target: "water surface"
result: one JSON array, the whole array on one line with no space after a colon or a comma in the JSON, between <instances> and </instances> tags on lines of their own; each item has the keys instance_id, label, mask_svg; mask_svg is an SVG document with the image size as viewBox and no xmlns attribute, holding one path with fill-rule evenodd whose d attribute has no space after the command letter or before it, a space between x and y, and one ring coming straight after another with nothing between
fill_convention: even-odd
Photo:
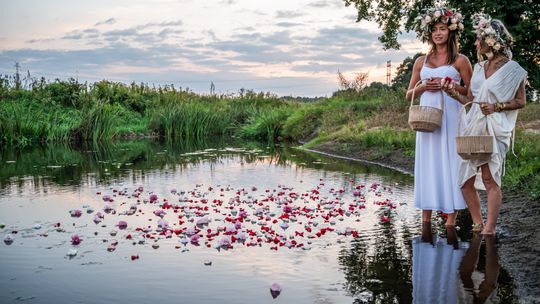
<instances>
[{"instance_id":1,"label":"water surface","mask_svg":"<svg viewBox=\"0 0 540 304\"><path fill-rule=\"evenodd\" d=\"M433 245L414 247L420 234L418 213L412 206L412 177L392 170L356 162L334 159L288 147L262 145L255 143L216 141L191 145L166 145L148 141L132 141L92 146L55 146L3 151L0 161L0 220L5 226L0 232L14 237L13 244L0 244L0 302L62 303L247 303L408 303L421 300L418 289L431 288L435 294L465 293L472 297L481 292L479 288L465 288L461 281L468 277L448 277L444 271L435 270L443 282L455 281L453 287L412 279L422 275L425 258L413 265L413 254L420 254L444 260L449 251L447 236L436 224ZM511 281L502 268L496 295L514 301ZM468 237L460 232L460 259L477 253L469 250ZM238 232L247 234L246 242L232 242L230 246L216 247L224 237L239 236ZM481 257L472 282L480 283L487 268ZM179 242L189 236L188 229L196 229L200 237L198 244ZM283 289L275 300L270 293L270 286L277 282ZM206 215L210 221L207 226L196 226L196 222ZM93 220L97 211L104 214L104 220L96 225ZM460 260L450 263L451 273L457 274ZM78 245L72 245L71 238L76 233L83 241ZM115 226L121 219L129 223L126 230ZM81 217L71 217L69 210L81 210ZM159 220L167 221L169 229L158 227ZM102 211L107 204L114 209L114 214ZM71 258L65 255L73 248L78 254ZM166 211L162 218L154 214L158 210ZM152 193L157 196L156 202L149 203ZM112 197L113 202L104 202L104 196ZM131 206L137 211L129 216ZM115 241L114 251L107 251Z\"/></svg>"}]
</instances>

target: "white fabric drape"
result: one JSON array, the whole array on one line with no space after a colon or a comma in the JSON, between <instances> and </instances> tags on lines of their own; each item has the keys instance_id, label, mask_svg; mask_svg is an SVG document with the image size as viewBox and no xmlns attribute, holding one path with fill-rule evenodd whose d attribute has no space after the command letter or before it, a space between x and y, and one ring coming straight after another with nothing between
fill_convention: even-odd
<instances>
[{"instance_id":1,"label":"white fabric drape","mask_svg":"<svg viewBox=\"0 0 540 304\"><path fill-rule=\"evenodd\" d=\"M475 103L466 116L466 126L463 130L461 135L485 135L487 125L488 134L494 136L493 153L488 161L470 160L461 160L459 172L460 183L461 187L468 180L476 175L475 187L480 190L485 190L482 180L481 170L477 167L487 163L493 178L500 188L501 182L501 178L504 171L504 160L510 146L513 132L517 120L518 110L497 112L487 116L483 115L479 105ZM527 73L517 62L513 61L508 62L488 78L485 78L484 65L486 61L475 65L471 81L471 90L475 102L487 102L493 104L497 102L506 102L514 98L521 83L527 78Z\"/></svg>"}]
</instances>

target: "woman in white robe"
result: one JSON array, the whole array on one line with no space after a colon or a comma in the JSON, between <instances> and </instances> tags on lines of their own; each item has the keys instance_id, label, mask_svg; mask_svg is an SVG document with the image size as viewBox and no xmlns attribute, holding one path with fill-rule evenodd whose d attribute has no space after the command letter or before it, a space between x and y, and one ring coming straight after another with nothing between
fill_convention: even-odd
<instances>
[{"instance_id":1,"label":"woman in white robe","mask_svg":"<svg viewBox=\"0 0 540 304\"><path fill-rule=\"evenodd\" d=\"M488 160L461 160L458 176L462 191L473 220L473 230L485 234L494 235L502 199L501 186L501 178L504 173L504 164L506 155L511 145L511 141L519 109L525 107L525 84L527 73L517 62L511 60L510 48L514 40L500 20L492 20L488 15L477 15L475 25L477 35L476 46L479 57L488 59L475 65L467 97L452 88L452 83L443 83L442 88L451 96L463 102L475 101L466 117L467 124L463 131L463 135L484 135L487 127L488 134L493 136L493 152ZM477 190L487 190L487 220L484 227L480 205L480 201Z\"/></svg>"}]
</instances>

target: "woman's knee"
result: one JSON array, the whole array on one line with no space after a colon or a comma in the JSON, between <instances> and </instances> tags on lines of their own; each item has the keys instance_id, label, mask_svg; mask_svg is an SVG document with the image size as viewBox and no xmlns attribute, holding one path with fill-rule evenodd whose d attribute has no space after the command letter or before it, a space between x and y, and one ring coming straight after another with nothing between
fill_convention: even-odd
<instances>
[{"instance_id":1,"label":"woman's knee","mask_svg":"<svg viewBox=\"0 0 540 304\"><path fill-rule=\"evenodd\" d=\"M474 183L475 179L473 178L471 178L464 183L461 188L462 192L467 193L473 192L476 191L475 186L474 188Z\"/></svg>"},{"instance_id":2,"label":"woman's knee","mask_svg":"<svg viewBox=\"0 0 540 304\"><path fill-rule=\"evenodd\" d=\"M482 179L484 185L488 191L494 189L498 188L498 184L495 181L491 176L483 176Z\"/></svg>"}]
</instances>

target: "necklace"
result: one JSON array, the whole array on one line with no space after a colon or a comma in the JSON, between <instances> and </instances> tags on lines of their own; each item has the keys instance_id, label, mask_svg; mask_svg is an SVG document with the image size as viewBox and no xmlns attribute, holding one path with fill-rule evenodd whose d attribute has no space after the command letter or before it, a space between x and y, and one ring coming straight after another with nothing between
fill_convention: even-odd
<instances>
[{"instance_id":1,"label":"necklace","mask_svg":"<svg viewBox=\"0 0 540 304\"><path fill-rule=\"evenodd\" d=\"M509 61L509 59L503 56L504 57L500 57L502 58L496 61L491 60L488 65L488 68L491 68L494 73L496 71Z\"/></svg>"}]
</instances>

